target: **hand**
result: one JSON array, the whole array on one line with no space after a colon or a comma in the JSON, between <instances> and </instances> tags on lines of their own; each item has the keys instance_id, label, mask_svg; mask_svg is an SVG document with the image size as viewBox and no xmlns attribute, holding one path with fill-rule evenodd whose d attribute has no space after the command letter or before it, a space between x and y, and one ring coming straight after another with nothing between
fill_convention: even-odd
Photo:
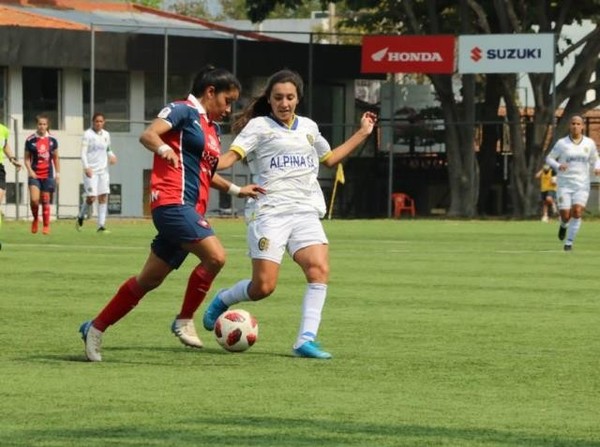
<instances>
[{"instance_id":1,"label":"hand","mask_svg":"<svg viewBox=\"0 0 600 447\"><path fill-rule=\"evenodd\" d=\"M19 172L22 167L22 165L14 156L11 160L11 162L13 165Z\"/></svg>"},{"instance_id":2,"label":"hand","mask_svg":"<svg viewBox=\"0 0 600 447\"><path fill-rule=\"evenodd\" d=\"M175 168L178 168L179 164L179 159L176 153L171 149L170 149L166 151L161 155L159 155L161 158L166 160L169 164Z\"/></svg>"},{"instance_id":3,"label":"hand","mask_svg":"<svg viewBox=\"0 0 600 447\"><path fill-rule=\"evenodd\" d=\"M249 184L242 187L238 196L243 198L250 197L254 199L258 198L259 193L260 194L266 194L266 190L262 187L258 185L254 184Z\"/></svg>"},{"instance_id":4,"label":"hand","mask_svg":"<svg viewBox=\"0 0 600 447\"><path fill-rule=\"evenodd\" d=\"M600 176L600 169L594 169L594 175L599 176Z\"/></svg>"},{"instance_id":5,"label":"hand","mask_svg":"<svg viewBox=\"0 0 600 447\"><path fill-rule=\"evenodd\" d=\"M559 165L558 169L563 172L567 170L568 166L568 165L564 163Z\"/></svg>"},{"instance_id":6,"label":"hand","mask_svg":"<svg viewBox=\"0 0 600 447\"><path fill-rule=\"evenodd\" d=\"M92 178L93 174L93 172L92 168L86 168L84 171L86 177L91 178Z\"/></svg>"},{"instance_id":7,"label":"hand","mask_svg":"<svg viewBox=\"0 0 600 447\"><path fill-rule=\"evenodd\" d=\"M109 164L111 165L115 165L117 162L117 157L115 155L111 155L110 157L109 155Z\"/></svg>"},{"instance_id":8,"label":"hand","mask_svg":"<svg viewBox=\"0 0 600 447\"><path fill-rule=\"evenodd\" d=\"M377 116L375 113L371 112L366 112L362 115L361 120L361 129L364 130L367 134L371 134L375 125L377 121Z\"/></svg>"}]
</instances>

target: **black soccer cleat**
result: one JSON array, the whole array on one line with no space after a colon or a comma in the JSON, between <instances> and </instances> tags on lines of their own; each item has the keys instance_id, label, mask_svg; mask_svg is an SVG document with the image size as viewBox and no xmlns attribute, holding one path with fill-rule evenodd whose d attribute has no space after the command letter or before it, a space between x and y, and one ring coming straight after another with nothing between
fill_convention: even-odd
<instances>
[{"instance_id":1,"label":"black soccer cleat","mask_svg":"<svg viewBox=\"0 0 600 447\"><path fill-rule=\"evenodd\" d=\"M567 228L560 226L559 228L558 235L558 239L562 241L565 238L566 234Z\"/></svg>"},{"instance_id":2,"label":"black soccer cleat","mask_svg":"<svg viewBox=\"0 0 600 447\"><path fill-rule=\"evenodd\" d=\"M565 252L569 252L572 251L572 245L564 245L564 247L563 248Z\"/></svg>"}]
</instances>

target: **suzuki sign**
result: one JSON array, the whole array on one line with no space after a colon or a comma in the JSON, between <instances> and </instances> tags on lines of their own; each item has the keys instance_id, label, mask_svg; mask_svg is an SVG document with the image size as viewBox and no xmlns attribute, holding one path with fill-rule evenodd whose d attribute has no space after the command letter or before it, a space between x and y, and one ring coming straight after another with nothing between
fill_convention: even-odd
<instances>
[{"instance_id":1,"label":"suzuki sign","mask_svg":"<svg viewBox=\"0 0 600 447\"><path fill-rule=\"evenodd\" d=\"M552 73L554 69L554 34L497 34L495 35L459 35L459 73Z\"/></svg>"},{"instance_id":2,"label":"suzuki sign","mask_svg":"<svg viewBox=\"0 0 600 447\"><path fill-rule=\"evenodd\" d=\"M440 74L450 74L454 72L455 64L455 37L450 35L438 35L434 36L363 36L362 47L361 72L366 73L417 73Z\"/></svg>"}]
</instances>

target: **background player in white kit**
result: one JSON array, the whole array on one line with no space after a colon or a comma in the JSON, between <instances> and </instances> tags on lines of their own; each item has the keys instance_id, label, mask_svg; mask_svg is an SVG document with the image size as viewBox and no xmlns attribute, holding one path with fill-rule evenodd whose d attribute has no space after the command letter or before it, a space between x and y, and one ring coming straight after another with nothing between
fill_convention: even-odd
<instances>
[{"instance_id":1,"label":"background player in white kit","mask_svg":"<svg viewBox=\"0 0 600 447\"><path fill-rule=\"evenodd\" d=\"M595 175L600 175L600 163L595 142L590 138L583 135L584 124L582 116L575 115L570 118L569 125L569 135L558 140L546 159L546 163L552 167L557 173L557 195L560 218L558 237L561 241L565 239L564 250L568 251L572 250L573 242L580 228L583 216L590 192L590 171L593 169Z\"/></svg>"},{"instance_id":2,"label":"background player in white kit","mask_svg":"<svg viewBox=\"0 0 600 447\"><path fill-rule=\"evenodd\" d=\"M113 165L117 162L117 158L110 148L111 144L110 135L104 128L105 122L105 116L101 113L95 113L92 118L92 127L86 130L82 138L81 155L84 189L86 198L79 211L76 224L77 229L81 230L86 214L91 217L94 200L98 199L97 232L107 232L105 226L108 204L108 195L110 191L109 164Z\"/></svg>"},{"instance_id":3,"label":"background player in white kit","mask_svg":"<svg viewBox=\"0 0 600 447\"><path fill-rule=\"evenodd\" d=\"M296 115L295 111L303 93L303 82L298 74L289 70L282 70L271 76L262 95L250 103L233 125L234 131L239 133L233 142L229 151L220 157L218 169L225 169L244 157L257 183L266 190L266 194L248 200L246 210L248 247L252 263L252 278L241 280L230 288L218 292L204 314L203 325L208 330L212 330L218 316L234 303L251 300L256 301L271 295L275 289L283 256L286 250L303 271L307 284L304 294L300 327L293 349L294 355L307 358L330 359L331 354L321 349L316 340L326 296L329 273L328 241L320 220L326 210L323 194L318 182L319 162L332 168L351 153L372 133L376 120L374 113L367 112L362 116L359 129L347 140L333 150L320 132L316 123L308 118Z\"/></svg>"}]
</instances>

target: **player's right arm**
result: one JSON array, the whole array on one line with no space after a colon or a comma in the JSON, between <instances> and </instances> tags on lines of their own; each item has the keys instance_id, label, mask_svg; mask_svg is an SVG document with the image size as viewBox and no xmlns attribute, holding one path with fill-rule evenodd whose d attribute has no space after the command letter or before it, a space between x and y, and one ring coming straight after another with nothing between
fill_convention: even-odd
<instances>
[{"instance_id":1,"label":"player's right arm","mask_svg":"<svg viewBox=\"0 0 600 447\"><path fill-rule=\"evenodd\" d=\"M162 118L155 118L149 126L144 130L139 139L140 143L147 149L162 158L168 161L173 167L177 168L179 163L179 158L172 148L162 140L161 136L170 130L171 130L171 123Z\"/></svg>"},{"instance_id":2,"label":"player's right arm","mask_svg":"<svg viewBox=\"0 0 600 447\"><path fill-rule=\"evenodd\" d=\"M88 154L89 141L87 137L87 132L85 132L82 138L81 149L81 156L80 154L83 169L86 177L91 178L93 175L93 171L89 164L87 156Z\"/></svg>"},{"instance_id":3,"label":"player's right arm","mask_svg":"<svg viewBox=\"0 0 600 447\"><path fill-rule=\"evenodd\" d=\"M28 176L35 179L37 176L33 169L31 164L32 156L31 152L26 148L25 152L24 161L26 169L28 173Z\"/></svg>"},{"instance_id":4,"label":"player's right arm","mask_svg":"<svg viewBox=\"0 0 600 447\"><path fill-rule=\"evenodd\" d=\"M562 152L561 139L555 145L547 156L545 161L549 166L557 172L560 171L566 171L567 165L563 163L561 164L558 160Z\"/></svg>"}]
</instances>

